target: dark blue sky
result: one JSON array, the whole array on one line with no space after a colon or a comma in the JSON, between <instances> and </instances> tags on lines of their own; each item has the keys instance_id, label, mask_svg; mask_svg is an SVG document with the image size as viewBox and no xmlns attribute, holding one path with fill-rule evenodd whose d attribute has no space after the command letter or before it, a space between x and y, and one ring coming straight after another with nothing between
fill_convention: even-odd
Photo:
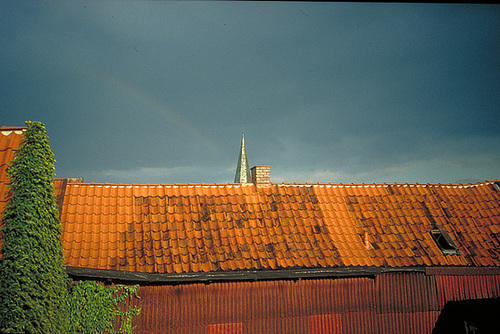
<instances>
[{"instance_id":1,"label":"dark blue sky","mask_svg":"<svg viewBox=\"0 0 500 334\"><path fill-rule=\"evenodd\" d=\"M135 183L231 182L234 178L242 130L245 134L250 165L271 165L272 181L279 182L465 182L500 178L500 5L475 5L248 2L77 2L0 2L0 125L22 126L25 120L38 120L46 124L54 153L58 177L84 177L85 181Z\"/></svg>"}]
</instances>

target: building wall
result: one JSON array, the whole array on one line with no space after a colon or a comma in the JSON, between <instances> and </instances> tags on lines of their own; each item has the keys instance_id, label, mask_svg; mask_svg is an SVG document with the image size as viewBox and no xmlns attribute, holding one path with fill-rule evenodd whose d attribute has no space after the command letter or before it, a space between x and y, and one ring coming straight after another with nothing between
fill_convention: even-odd
<instances>
[{"instance_id":1,"label":"building wall","mask_svg":"<svg viewBox=\"0 0 500 334\"><path fill-rule=\"evenodd\" d=\"M366 277L285 281L230 282L206 284L172 285L158 285L142 286L139 292L142 309L141 315L135 319L136 333L194 333L199 334L226 333L299 333L303 334L330 333L431 333L441 310L448 301L479 298L500 298L500 276L491 275L465 276L429 276L423 273L390 273L371 278Z\"/></svg>"}]
</instances>

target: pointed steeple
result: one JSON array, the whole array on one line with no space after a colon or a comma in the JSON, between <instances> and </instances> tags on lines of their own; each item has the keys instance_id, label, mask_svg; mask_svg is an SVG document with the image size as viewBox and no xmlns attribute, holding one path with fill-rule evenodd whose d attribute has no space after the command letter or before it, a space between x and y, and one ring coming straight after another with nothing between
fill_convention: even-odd
<instances>
[{"instance_id":1,"label":"pointed steeple","mask_svg":"<svg viewBox=\"0 0 500 334\"><path fill-rule=\"evenodd\" d=\"M237 183L246 183L251 182L251 177L249 165L246 150L244 138L244 132L242 135L240 152L237 166L235 178L234 182Z\"/></svg>"}]
</instances>

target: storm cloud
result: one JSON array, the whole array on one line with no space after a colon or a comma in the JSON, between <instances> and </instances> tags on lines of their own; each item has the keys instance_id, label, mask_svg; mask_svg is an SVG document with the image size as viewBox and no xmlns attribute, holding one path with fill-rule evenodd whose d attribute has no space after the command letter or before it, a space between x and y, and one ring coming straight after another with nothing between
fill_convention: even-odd
<instances>
[{"instance_id":1,"label":"storm cloud","mask_svg":"<svg viewBox=\"0 0 500 334\"><path fill-rule=\"evenodd\" d=\"M3 2L0 11L1 51L0 56L1 125L22 126L25 120L38 120L46 124L56 158L57 177L84 177L86 181L136 183L231 182L234 178L241 135L244 130L250 165L270 165L272 180L278 182L466 182L500 178L500 114L500 7L495 5L470 5L265 2L44 2Z\"/></svg>"}]
</instances>

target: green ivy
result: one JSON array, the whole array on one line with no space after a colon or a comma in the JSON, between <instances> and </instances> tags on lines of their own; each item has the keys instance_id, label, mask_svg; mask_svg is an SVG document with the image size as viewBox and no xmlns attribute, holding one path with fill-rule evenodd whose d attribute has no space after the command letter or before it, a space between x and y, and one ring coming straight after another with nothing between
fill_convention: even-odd
<instances>
[{"instance_id":1,"label":"green ivy","mask_svg":"<svg viewBox=\"0 0 500 334\"><path fill-rule=\"evenodd\" d=\"M108 331L113 322L112 312L114 307L112 300L113 289L92 281L76 281L72 286L69 297L70 321L72 326L71 333L83 333L96 334Z\"/></svg>"},{"instance_id":2,"label":"green ivy","mask_svg":"<svg viewBox=\"0 0 500 334\"><path fill-rule=\"evenodd\" d=\"M112 334L132 334L134 327L132 324L133 317L139 315L141 311L140 307L133 306L133 298L140 298L137 293L139 285L128 286L124 285L116 285L114 290L113 301L115 307L113 314L116 320L116 327L119 329L109 332Z\"/></svg>"},{"instance_id":3,"label":"green ivy","mask_svg":"<svg viewBox=\"0 0 500 334\"><path fill-rule=\"evenodd\" d=\"M2 217L2 239L0 265L0 333L29 333L58 334L68 332L68 279L63 262L63 252L61 240L61 225L55 197L53 179L55 172L54 164L55 160L49 142L45 127L42 123L27 121L23 142L10 163L7 171L10 179L9 199Z\"/></svg>"},{"instance_id":4,"label":"green ivy","mask_svg":"<svg viewBox=\"0 0 500 334\"><path fill-rule=\"evenodd\" d=\"M109 286L93 281L78 281L73 283L70 294L69 304L70 306L70 317L72 326L71 333L94 334L102 333L117 334L132 334L133 330L132 321L133 317L140 314L140 308L132 305L132 298L140 298L137 294L139 287L138 285L130 286L121 285Z\"/></svg>"}]
</instances>

